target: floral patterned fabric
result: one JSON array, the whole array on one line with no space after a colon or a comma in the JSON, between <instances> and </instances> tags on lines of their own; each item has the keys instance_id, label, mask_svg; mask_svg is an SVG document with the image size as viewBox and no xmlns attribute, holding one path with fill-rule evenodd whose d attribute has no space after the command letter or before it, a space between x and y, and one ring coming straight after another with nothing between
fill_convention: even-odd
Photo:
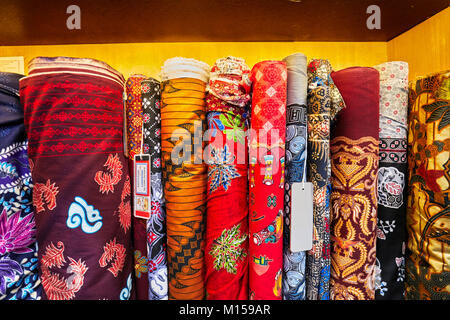
<instances>
[{"instance_id":1,"label":"floral patterned fabric","mask_svg":"<svg viewBox=\"0 0 450 320\"><path fill-rule=\"evenodd\" d=\"M250 100L249 69L244 60L233 57L218 59L212 68L207 97L207 118L209 132L206 139L210 142L206 149L208 172L205 265L206 271L205 280L206 284L207 300L248 300L248 181L247 177L248 167L248 156L247 119L245 118Z\"/></svg>"},{"instance_id":2,"label":"floral patterned fabric","mask_svg":"<svg viewBox=\"0 0 450 320\"><path fill-rule=\"evenodd\" d=\"M143 152L141 149L142 136L143 110L141 92L141 82L145 79L145 75L132 75L127 79L125 89L126 97L127 132L128 154L128 159L130 178L131 183L134 187L134 156ZM146 230L147 228L147 220L132 216L133 251L134 253L134 273L136 296L136 300L148 300L149 285L148 276L147 238ZM134 212L132 204L131 212Z\"/></svg>"},{"instance_id":3,"label":"floral patterned fabric","mask_svg":"<svg viewBox=\"0 0 450 320\"><path fill-rule=\"evenodd\" d=\"M263 61L258 63L252 68L251 77L253 84L253 92L251 114L251 129L249 147L250 166L249 179L249 238L249 298L253 300L282 300L283 237L284 196L285 178L285 160L286 116L287 72L285 61Z\"/></svg>"},{"instance_id":4,"label":"floral patterned fabric","mask_svg":"<svg viewBox=\"0 0 450 320\"><path fill-rule=\"evenodd\" d=\"M345 106L344 100L335 85L331 77L332 67L328 60L312 59L308 66L308 155L307 164L308 180L314 185L313 206L313 248L307 253L306 278L306 292L308 300L329 300L330 264L330 207L331 185L330 138L330 134L332 123L338 114Z\"/></svg>"},{"instance_id":5,"label":"floral patterned fabric","mask_svg":"<svg viewBox=\"0 0 450 320\"><path fill-rule=\"evenodd\" d=\"M374 67L380 74L380 144L379 149L380 153L378 179L378 208L377 217L378 223L377 230L375 286L377 300L400 300L404 298L405 258L404 258L406 242L406 186L407 164L406 154L407 136L408 74L408 63L397 61L384 63Z\"/></svg>"},{"instance_id":6,"label":"floral patterned fabric","mask_svg":"<svg viewBox=\"0 0 450 320\"><path fill-rule=\"evenodd\" d=\"M307 60L306 56L300 53L295 53L283 59L286 64L287 70L287 105L286 110L287 114L286 123L286 161L285 205L284 230L283 244L284 248L283 275L283 284L282 288L283 296L283 300L301 300L305 299L305 274L306 254L304 251L298 252L292 252L290 249L291 189L292 182L299 182L303 181L305 163L306 159L307 127L307 112L306 108L307 88Z\"/></svg>"},{"instance_id":7,"label":"floral patterned fabric","mask_svg":"<svg viewBox=\"0 0 450 320\"><path fill-rule=\"evenodd\" d=\"M165 61L161 74L162 81L161 94L161 142L163 179L167 218L167 243L168 277L169 282L168 293L170 300L200 300L205 298L204 267L205 242L204 237L207 182L207 167L202 158L204 144L202 139L206 126L205 116L206 112L205 97L210 67L206 64L193 59L179 58L174 58Z\"/></svg>"},{"instance_id":8,"label":"floral patterned fabric","mask_svg":"<svg viewBox=\"0 0 450 320\"><path fill-rule=\"evenodd\" d=\"M142 90L143 113L144 131L143 152L151 155L151 181L152 199L151 216L147 223L147 244L149 295L149 300L168 300L168 295L167 263L166 250L166 245L167 241L166 232L166 221L164 205L164 198L162 180L161 151L161 112L160 107L161 103L160 82L153 78L149 78L141 82Z\"/></svg>"},{"instance_id":9,"label":"floral patterned fabric","mask_svg":"<svg viewBox=\"0 0 450 320\"><path fill-rule=\"evenodd\" d=\"M37 264L37 245L35 237L36 232L33 207L32 206L32 193L33 187L28 160L28 144L23 121L23 109L19 100L19 80L23 75L8 73L0 73L0 300L41 300L42 288L38 274Z\"/></svg>"},{"instance_id":10,"label":"floral patterned fabric","mask_svg":"<svg viewBox=\"0 0 450 320\"><path fill-rule=\"evenodd\" d=\"M379 72L372 68L353 67L331 73L331 77L342 95L347 107L340 112L335 128L332 132L331 149L332 180L330 237L331 241L331 265L330 296L331 300L373 300L375 296L374 277L376 258L377 195L377 181L379 142Z\"/></svg>"},{"instance_id":11,"label":"floral patterned fabric","mask_svg":"<svg viewBox=\"0 0 450 320\"><path fill-rule=\"evenodd\" d=\"M450 298L449 282L450 278L449 224L450 214L450 80L450 71L445 71L422 78L411 84L409 89L408 150L408 178L407 227L408 235L406 265L406 299L411 300L421 299L446 300Z\"/></svg>"},{"instance_id":12,"label":"floral patterned fabric","mask_svg":"<svg viewBox=\"0 0 450 320\"><path fill-rule=\"evenodd\" d=\"M30 62L28 76L20 80L20 97L25 110L24 120L29 142L30 167L34 185L33 192L33 204L35 212L39 262L39 272L44 291L43 298L53 300L134 299L134 293L132 280L131 223L131 188L127 162L124 155L123 140L123 126L124 122L123 103L124 81L122 75L103 62L90 59L59 57L51 58L37 57Z\"/></svg>"}]
</instances>

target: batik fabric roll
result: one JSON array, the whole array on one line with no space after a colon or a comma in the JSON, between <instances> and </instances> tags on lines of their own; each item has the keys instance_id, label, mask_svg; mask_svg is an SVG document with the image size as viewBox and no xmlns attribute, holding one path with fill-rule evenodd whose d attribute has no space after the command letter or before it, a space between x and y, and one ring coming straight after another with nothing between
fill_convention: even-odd
<instances>
[{"instance_id":1,"label":"batik fabric roll","mask_svg":"<svg viewBox=\"0 0 450 320\"><path fill-rule=\"evenodd\" d=\"M44 290L43 298L54 300L68 300L127 299L134 298L132 278L133 271L130 229L131 225L130 182L123 144L123 103L124 81L122 75L103 62L91 59L59 57L53 58L37 57L29 63L29 76L20 79L20 95L25 111L24 119L29 141L29 160L34 185L33 194L33 205L35 210L40 276Z\"/></svg>"},{"instance_id":2,"label":"batik fabric roll","mask_svg":"<svg viewBox=\"0 0 450 320\"><path fill-rule=\"evenodd\" d=\"M314 188L313 203L313 246L306 256L307 263L306 268L306 294L308 300L329 300L330 264L330 207L331 185L330 138L331 125L345 105L343 98L331 78L332 67L328 60L312 59L308 66L308 154L307 163L308 181L312 182Z\"/></svg>"},{"instance_id":3,"label":"batik fabric roll","mask_svg":"<svg viewBox=\"0 0 450 320\"><path fill-rule=\"evenodd\" d=\"M382 63L374 68L380 72L380 131L379 135L380 143L379 148L380 153L378 177L378 196L376 260L375 282L376 300L399 300L404 298L405 258L404 258L406 242L406 190L407 160L406 156L407 136L408 88L408 63L399 61Z\"/></svg>"},{"instance_id":4,"label":"batik fabric roll","mask_svg":"<svg viewBox=\"0 0 450 320\"><path fill-rule=\"evenodd\" d=\"M141 81L145 79L145 75L131 75L126 82L126 106L127 124L128 160L131 184L134 190L134 156L143 152L141 149L142 135L143 113L141 90ZM134 271L136 294L136 300L148 300L149 283L148 278L147 237L146 233L147 223L145 219L136 217L132 214L132 229L133 245ZM133 213L133 205L132 210Z\"/></svg>"},{"instance_id":5,"label":"batik fabric roll","mask_svg":"<svg viewBox=\"0 0 450 320\"><path fill-rule=\"evenodd\" d=\"M283 224L285 173L286 107L287 81L287 71L285 62L279 61L263 61L258 63L252 68L251 77L253 84L253 92L251 114L251 127L249 147L250 168L249 173L249 238L249 298L253 300L281 300L282 296L283 240Z\"/></svg>"},{"instance_id":6,"label":"batik fabric roll","mask_svg":"<svg viewBox=\"0 0 450 320\"><path fill-rule=\"evenodd\" d=\"M205 63L192 59L176 57L165 61L161 74L162 81L161 96L161 140L163 180L167 219L167 243L168 277L169 282L168 293L170 300L199 300L205 298L204 269L204 254L205 244L204 240L207 178L207 165L202 160L203 146L203 134L206 128L206 112L205 97L210 67Z\"/></svg>"},{"instance_id":7,"label":"batik fabric roll","mask_svg":"<svg viewBox=\"0 0 450 320\"><path fill-rule=\"evenodd\" d=\"M35 237L36 232L33 207L32 206L32 193L33 187L28 160L28 144L23 121L23 110L19 98L19 79L24 76L17 74L0 72L0 300L40 300L42 289L38 273L37 243Z\"/></svg>"},{"instance_id":8,"label":"batik fabric roll","mask_svg":"<svg viewBox=\"0 0 450 320\"><path fill-rule=\"evenodd\" d=\"M353 67L336 72L331 73L332 79L342 95L346 104L346 108L340 112L336 126L332 132L331 149L332 179L331 210L331 226L330 230L331 246L331 265L330 296L331 300L371 300L375 299L374 277L376 258L377 195L377 182L379 139L379 72L372 68Z\"/></svg>"},{"instance_id":9,"label":"batik fabric roll","mask_svg":"<svg viewBox=\"0 0 450 320\"><path fill-rule=\"evenodd\" d=\"M407 227L408 236L406 264L405 297L409 300L448 300L450 296L450 251L448 247L449 242L450 196L450 100L450 71L445 71L422 78L411 84L409 89L408 150L408 176Z\"/></svg>"},{"instance_id":10,"label":"batik fabric roll","mask_svg":"<svg viewBox=\"0 0 450 320\"><path fill-rule=\"evenodd\" d=\"M151 188L152 192L151 201L151 216L147 223L147 254L148 262L149 300L168 300L168 292L166 245L167 241L166 232L166 221L164 205L164 198L162 180L161 151L161 115L160 106L161 102L160 83L157 79L149 78L141 82L142 90L144 132L143 153L150 154L151 160Z\"/></svg>"},{"instance_id":11,"label":"batik fabric roll","mask_svg":"<svg viewBox=\"0 0 450 320\"><path fill-rule=\"evenodd\" d=\"M207 98L207 112L208 130L207 139L210 143L206 148L208 171L205 264L206 272L205 276L207 299L212 300L248 300L248 294L248 157L247 118L251 84L249 78L250 70L243 59L231 57L218 59L211 69Z\"/></svg>"},{"instance_id":12,"label":"batik fabric roll","mask_svg":"<svg viewBox=\"0 0 450 320\"><path fill-rule=\"evenodd\" d=\"M301 53L295 53L283 59L287 67L287 96L286 119L286 146L285 151L286 155L285 160L286 169L285 174L286 178L285 189L285 210L283 240L284 251L283 270L283 283L282 288L283 300L305 300L305 275L306 255L305 251L297 252L290 251L291 188L292 183L303 181L305 163L306 159L307 127L307 112L306 108L307 90L307 59L305 55Z\"/></svg>"}]
</instances>

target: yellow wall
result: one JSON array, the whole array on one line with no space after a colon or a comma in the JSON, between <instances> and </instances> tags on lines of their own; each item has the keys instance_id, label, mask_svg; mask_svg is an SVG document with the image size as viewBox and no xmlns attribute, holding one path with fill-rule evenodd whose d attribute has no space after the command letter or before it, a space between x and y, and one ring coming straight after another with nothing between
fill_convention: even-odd
<instances>
[{"instance_id":1,"label":"yellow wall","mask_svg":"<svg viewBox=\"0 0 450 320\"><path fill-rule=\"evenodd\" d=\"M408 31L392 40L387 43L387 50L389 61L401 60L409 63L409 79L412 81L417 77L441 71L450 70L450 7L449 7Z\"/></svg>"},{"instance_id":2,"label":"yellow wall","mask_svg":"<svg viewBox=\"0 0 450 320\"><path fill-rule=\"evenodd\" d=\"M394 39L388 42L219 42L155 43L109 44L33 46L0 46L0 56L24 56L26 74L28 62L35 56L58 56L89 57L101 60L109 64L127 77L134 73L140 73L158 78L160 68L166 59L177 56L189 57L204 61L212 65L217 58L232 55L244 58L250 67L260 61L270 59L281 59L292 53L301 52L307 55L308 59L315 58L325 58L330 60L334 69L338 70L352 66L371 66L388 61L400 60L408 62L410 66L410 80L435 72L450 69L450 8L447 8L424 22Z\"/></svg>"},{"instance_id":3,"label":"yellow wall","mask_svg":"<svg viewBox=\"0 0 450 320\"><path fill-rule=\"evenodd\" d=\"M194 43L148 43L114 44L64 45L42 46L0 46L0 56L24 56L25 64L25 73L27 73L27 64L35 56L57 56L88 57L102 60L121 72L127 77L134 73L142 73L148 76L158 77L161 67L166 59L177 56L194 58L212 65L217 58L232 55L244 58L250 67L260 61L270 59L281 59L290 54L297 52L302 52L309 58L320 58L329 59L334 69L337 70L352 66L371 66L387 61L387 43L382 42L248 42L198 42Z\"/></svg>"}]
</instances>

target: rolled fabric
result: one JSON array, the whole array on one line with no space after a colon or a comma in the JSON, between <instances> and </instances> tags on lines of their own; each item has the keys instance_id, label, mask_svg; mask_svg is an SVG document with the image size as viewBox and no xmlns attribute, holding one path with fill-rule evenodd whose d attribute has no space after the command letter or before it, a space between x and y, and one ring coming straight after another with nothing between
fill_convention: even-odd
<instances>
[{"instance_id":1,"label":"rolled fabric","mask_svg":"<svg viewBox=\"0 0 450 320\"><path fill-rule=\"evenodd\" d=\"M28 160L28 143L23 120L23 109L19 97L19 80L23 75L0 72L0 300L41 300L42 288L38 273L37 245L35 236L36 231L32 201L33 187Z\"/></svg>"},{"instance_id":2,"label":"rolled fabric","mask_svg":"<svg viewBox=\"0 0 450 320\"><path fill-rule=\"evenodd\" d=\"M141 90L141 81L145 79L145 75L132 75L127 80L125 84L126 98L127 131L128 153L128 161L131 184L134 190L134 156L144 152L141 149L142 135L143 113ZM149 285L148 276L147 238L146 232L147 230L147 222L145 219L136 217L132 214L132 229L133 245L134 269L136 296L136 300L148 300Z\"/></svg>"},{"instance_id":3,"label":"rolled fabric","mask_svg":"<svg viewBox=\"0 0 450 320\"><path fill-rule=\"evenodd\" d=\"M308 300L329 300L330 284L330 210L331 182L330 135L332 124L338 114L345 106L344 100L335 85L331 77L332 67L328 60L312 59L308 65L308 153L307 164L308 180L314 185L313 208L313 246L306 256L306 294Z\"/></svg>"},{"instance_id":4,"label":"rolled fabric","mask_svg":"<svg viewBox=\"0 0 450 320\"><path fill-rule=\"evenodd\" d=\"M377 182L379 139L379 72L373 68L353 67L331 73L332 79L342 95L347 107L341 111L335 128L332 132L331 148L332 182L331 207L331 226L330 230L331 244L331 265L330 296L332 300L371 300L375 299L374 278L376 255L377 197Z\"/></svg>"},{"instance_id":5,"label":"rolled fabric","mask_svg":"<svg viewBox=\"0 0 450 320\"><path fill-rule=\"evenodd\" d=\"M207 97L207 111L208 131L207 138L210 143L206 148L208 171L205 266L206 272L205 279L207 296L207 300L248 300L248 152L247 123L246 118L248 106L251 98L249 93L251 86L249 78L250 70L243 59L231 57L218 59L212 68Z\"/></svg>"},{"instance_id":6,"label":"rolled fabric","mask_svg":"<svg viewBox=\"0 0 450 320\"><path fill-rule=\"evenodd\" d=\"M399 61L382 63L374 67L380 74L380 107L379 123L380 127L379 136L380 142L379 149L380 153L377 190L378 194L377 231L375 285L376 300L400 300L404 298L405 258L404 258L406 242L406 188L407 162L406 154L407 138L408 84L408 63Z\"/></svg>"},{"instance_id":7,"label":"rolled fabric","mask_svg":"<svg viewBox=\"0 0 450 320\"><path fill-rule=\"evenodd\" d=\"M448 300L450 296L449 286L450 276L449 226L450 210L450 121L450 70L417 79L416 83L410 83L409 91L408 146L408 174L407 229L408 234L406 264L405 296L407 300Z\"/></svg>"},{"instance_id":8,"label":"rolled fabric","mask_svg":"<svg viewBox=\"0 0 450 320\"><path fill-rule=\"evenodd\" d=\"M133 299L132 272L130 186L127 161L124 155L123 136L123 103L124 79L122 75L103 62L91 59L59 57L51 58L39 57L32 60L29 65L29 75L20 80L20 96L25 112L24 119L29 141L29 155L32 178L34 182L33 203L35 209L40 275L44 291L43 298L55 300Z\"/></svg>"},{"instance_id":9,"label":"rolled fabric","mask_svg":"<svg viewBox=\"0 0 450 320\"><path fill-rule=\"evenodd\" d=\"M251 73L251 79L253 83L253 92L251 114L251 126L249 150L250 165L249 182L249 287L249 299L254 300L281 300L282 294L283 242L283 224L285 173L286 108L287 80L287 71L285 62L279 61L262 61L253 66Z\"/></svg>"},{"instance_id":10,"label":"rolled fabric","mask_svg":"<svg viewBox=\"0 0 450 320\"><path fill-rule=\"evenodd\" d=\"M290 249L290 238L291 202L290 195L292 183L303 181L304 169L306 158L307 128L307 59L305 55L301 53L295 53L283 59L286 64L287 70L287 78L286 137L285 160L286 169L285 198L284 211L285 209L283 240L284 253L283 266L283 281L282 288L283 300L305 300L305 277L306 255L305 251L299 252L292 252Z\"/></svg>"},{"instance_id":11,"label":"rolled fabric","mask_svg":"<svg viewBox=\"0 0 450 320\"><path fill-rule=\"evenodd\" d=\"M206 128L205 116L206 112L205 97L209 71L209 66L202 62L191 59L177 57L165 61L161 74L162 81L161 98L161 137L163 178L167 220L167 242L168 276L169 283L168 292L170 300L199 300L205 298L204 269L204 253L205 243L204 239L207 180L207 165L202 160L203 146L203 133Z\"/></svg>"},{"instance_id":12,"label":"rolled fabric","mask_svg":"<svg viewBox=\"0 0 450 320\"><path fill-rule=\"evenodd\" d=\"M147 223L147 254L148 262L149 300L168 300L167 258L166 253L167 240L166 233L166 221L164 205L164 199L162 179L161 152L161 114L160 107L161 103L160 82L152 77L141 81L142 92L144 132L143 151L146 154L150 154L151 160L151 187L152 191L151 200L151 216Z\"/></svg>"}]
</instances>

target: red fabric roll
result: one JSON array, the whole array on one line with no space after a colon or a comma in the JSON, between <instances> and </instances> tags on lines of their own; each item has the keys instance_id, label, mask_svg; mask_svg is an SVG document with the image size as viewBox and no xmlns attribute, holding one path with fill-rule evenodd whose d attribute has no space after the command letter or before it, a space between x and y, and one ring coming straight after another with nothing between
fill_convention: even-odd
<instances>
[{"instance_id":1,"label":"red fabric roll","mask_svg":"<svg viewBox=\"0 0 450 320\"><path fill-rule=\"evenodd\" d=\"M279 61L262 61L253 67L251 77L253 84L250 143L249 202L249 280L250 300L281 300L283 253L284 173L286 116L287 74L286 63Z\"/></svg>"},{"instance_id":2,"label":"red fabric roll","mask_svg":"<svg viewBox=\"0 0 450 320\"><path fill-rule=\"evenodd\" d=\"M247 80L250 70L242 59L230 57L217 60L211 71L207 100L208 116L207 114L209 132L207 140L211 142L206 149L208 168L207 212L205 263L206 271L205 280L208 300L248 300L248 164L247 137L246 133L247 125L246 120L243 116L247 109L250 99L249 92L251 87L239 85ZM240 103L239 107L230 103Z\"/></svg>"},{"instance_id":3,"label":"red fabric roll","mask_svg":"<svg viewBox=\"0 0 450 320\"><path fill-rule=\"evenodd\" d=\"M123 153L123 76L106 64L97 60L62 57L49 58L39 57L32 60L29 65L29 76L20 80L20 95L24 108L25 127L29 138L29 158L34 186L33 195L36 223L40 276L45 293L42 299L57 300L116 300L134 299L134 287L132 281L130 182L127 163Z\"/></svg>"},{"instance_id":4,"label":"red fabric roll","mask_svg":"<svg viewBox=\"0 0 450 320\"><path fill-rule=\"evenodd\" d=\"M141 147L142 133L143 113L141 93L141 82L146 79L144 75L132 75L127 79L125 88L127 97L126 103L127 125L128 160L131 183L134 189L134 156L142 152ZM147 257L147 243L146 226L147 220L135 217L132 213L133 257L134 255L134 271L136 290L136 300L149 300L148 291L149 287ZM134 212L132 204L132 212Z\"/></svg>"},{"instance_id":5,"label":"red fabric roll","mask_svg":"<svg viewBox=\"0 0 450 320\"><path fill-rule=\"evenodd\" d=\"M372 68L354 67L331 73L332 78L343 97L347 107L341 111L332 136L331 147L332 179L331 210L331 278L330 282L331 300L369 300L375 298L374 283L374 278L376 255L377 195L377 184L379 133L379 72Z\"/></svg>"}]
</instances>

